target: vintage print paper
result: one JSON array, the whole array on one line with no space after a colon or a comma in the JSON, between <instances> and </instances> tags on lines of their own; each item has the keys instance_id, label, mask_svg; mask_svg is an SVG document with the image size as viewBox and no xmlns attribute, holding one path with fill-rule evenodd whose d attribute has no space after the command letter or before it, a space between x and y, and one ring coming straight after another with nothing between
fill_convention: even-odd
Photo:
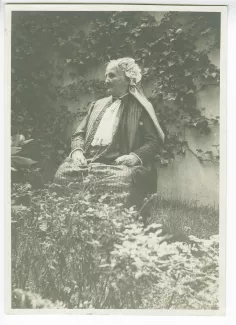
<instances>
[{"instance_id":1,"label":"vintage print paper","mask_svg":"<svg viewBox=\"0 0 236 325\"><path fill-rule=\"evenodd\" d=\"M226 6L100 5L36 5L5 5L6 31L6 154L10 176L6 183L8 198L6 205L6 308L8 313L16 314L47 313L188 315L224 315L225 293L226 103Z\"/></svg>"}]
</instances>

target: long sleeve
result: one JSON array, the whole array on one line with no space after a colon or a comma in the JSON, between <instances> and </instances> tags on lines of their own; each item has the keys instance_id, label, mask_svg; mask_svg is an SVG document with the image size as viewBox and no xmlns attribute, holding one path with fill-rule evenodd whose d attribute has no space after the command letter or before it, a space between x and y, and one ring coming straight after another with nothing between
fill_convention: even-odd
<instances>
[{"instance_id":1,"label":"long sleeve","mask_svg":"<svg viewBox=\"0 0 236 325\"><path fill-rule=\"evenodd\" d=\"M149 116L146 112L143 112L140 119L139 126L140 130L141 146L137 149L132 152L139 157L143 164L145 164L153 160L158 153L161 146L162 146L162 142L158 134L152 121Z\"/></svg>"},{"instance_id":2,"label":"long sleeve","mask_svg":"<svg viewBox=\"0 0 236 325\"><path fill-rule=\"evenodd\" d=\"M93 101L89 108L88 112L84 118L79 125L74 133L71 138L71 153L76 150L84 150L84 145L86 130L89 118L95 103Z\"/></svg>"}]
</instances>

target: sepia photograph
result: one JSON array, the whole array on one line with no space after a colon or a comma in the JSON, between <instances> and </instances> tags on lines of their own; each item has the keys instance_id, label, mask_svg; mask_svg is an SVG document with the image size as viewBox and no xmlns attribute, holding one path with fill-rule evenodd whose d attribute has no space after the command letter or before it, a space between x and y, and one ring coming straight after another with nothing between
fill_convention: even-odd
<instances>
[{"instance_id":1,"label":"sepia photograph","mask_svg":"<svg viewBox=\"0 0 236 325\"><path fill-rule=\"evenodd\" d=\"M170 312L218 315L224 312L225 233L225 197L226 99L225 57L226 51L226 6L97 5L6 5L7 70L6 75L7 110L9 119L9 181L9 213L6 217L9 260L7 281L9 308L11 313L52 311L64 313L68 310L86 313L138 311L161 311Z\"/></svg>"}]
</instances>

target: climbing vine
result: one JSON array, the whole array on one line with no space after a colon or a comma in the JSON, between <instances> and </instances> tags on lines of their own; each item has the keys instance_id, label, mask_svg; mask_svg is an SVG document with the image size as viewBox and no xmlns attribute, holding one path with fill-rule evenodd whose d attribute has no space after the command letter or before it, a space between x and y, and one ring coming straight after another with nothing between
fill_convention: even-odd
<instances>
[{"instance_id":1,"label":"climbing vine","mask_svg":"<svg viewBox=\"0 0 236 325\"><path fill-rule=\"evenodd\" d=\"M184 154L188 146L181 133L183 127L194 128L205 134L210 133L212 124L218 124L219 117L206 118L196 103L196 94L210 85L218 85L220 80L219 69L211 63L208 55L211 50L219 48L220 38L220 14L214 13L171 12L161 13L161 19L155 19L155 14L147 12L91 12L14 12L12 20L12 134L18 133L24 134L26 138L34 138L35 155L34 159L43 161L42 168L47 168L49 161L54 161L52 168L56 167L69 152L69 144L68 135L71 123L85 114L84 107L79 108L77 112L71 113L65 105L63 100L79 101L82 93L93 94L99 98L105 95L104 81L100 79L87 80L86 75L88 69L95 69L110 60L125 56L133 56L143 70L143 86L152 83L152 92L149 98L155 109L161 124L166 134L166 142L162 152L158 158L162 164L167 164L178 154ZM63 80L63 72L70 71L71 82L65 86ZM171 132L169 126L179 126L179 132ZM208 155L209 161L218 162L218 157ZM203 162L202 152L196 152L198 158ZM198 46L199 40L204 40L204 45Z\"/></svg>"}]
</instances>

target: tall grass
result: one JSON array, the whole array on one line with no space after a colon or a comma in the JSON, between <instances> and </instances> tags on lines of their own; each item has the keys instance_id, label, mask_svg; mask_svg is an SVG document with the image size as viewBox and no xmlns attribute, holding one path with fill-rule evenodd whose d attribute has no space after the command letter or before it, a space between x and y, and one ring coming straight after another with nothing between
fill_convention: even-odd
<instances>
[{"instance_id":1,"label":"tall grass","mask_svg":"<svg viewBox=\"0 0 236 325\"><path fill-rule=\"evenodd\" d=\"M171 199L167 199L157 196L150 204L151 213L151 217L149 219L149 223L154 222L158 222L162 224L164 229L168 232L176 236L181 240L181 236L184 239L186 236L193 235L199 238L208 238L211 236L219 233L219 211L218 207L207 206L201 205L195 203L179 201L175 201Z\"/></svg>"}]
</instances>

